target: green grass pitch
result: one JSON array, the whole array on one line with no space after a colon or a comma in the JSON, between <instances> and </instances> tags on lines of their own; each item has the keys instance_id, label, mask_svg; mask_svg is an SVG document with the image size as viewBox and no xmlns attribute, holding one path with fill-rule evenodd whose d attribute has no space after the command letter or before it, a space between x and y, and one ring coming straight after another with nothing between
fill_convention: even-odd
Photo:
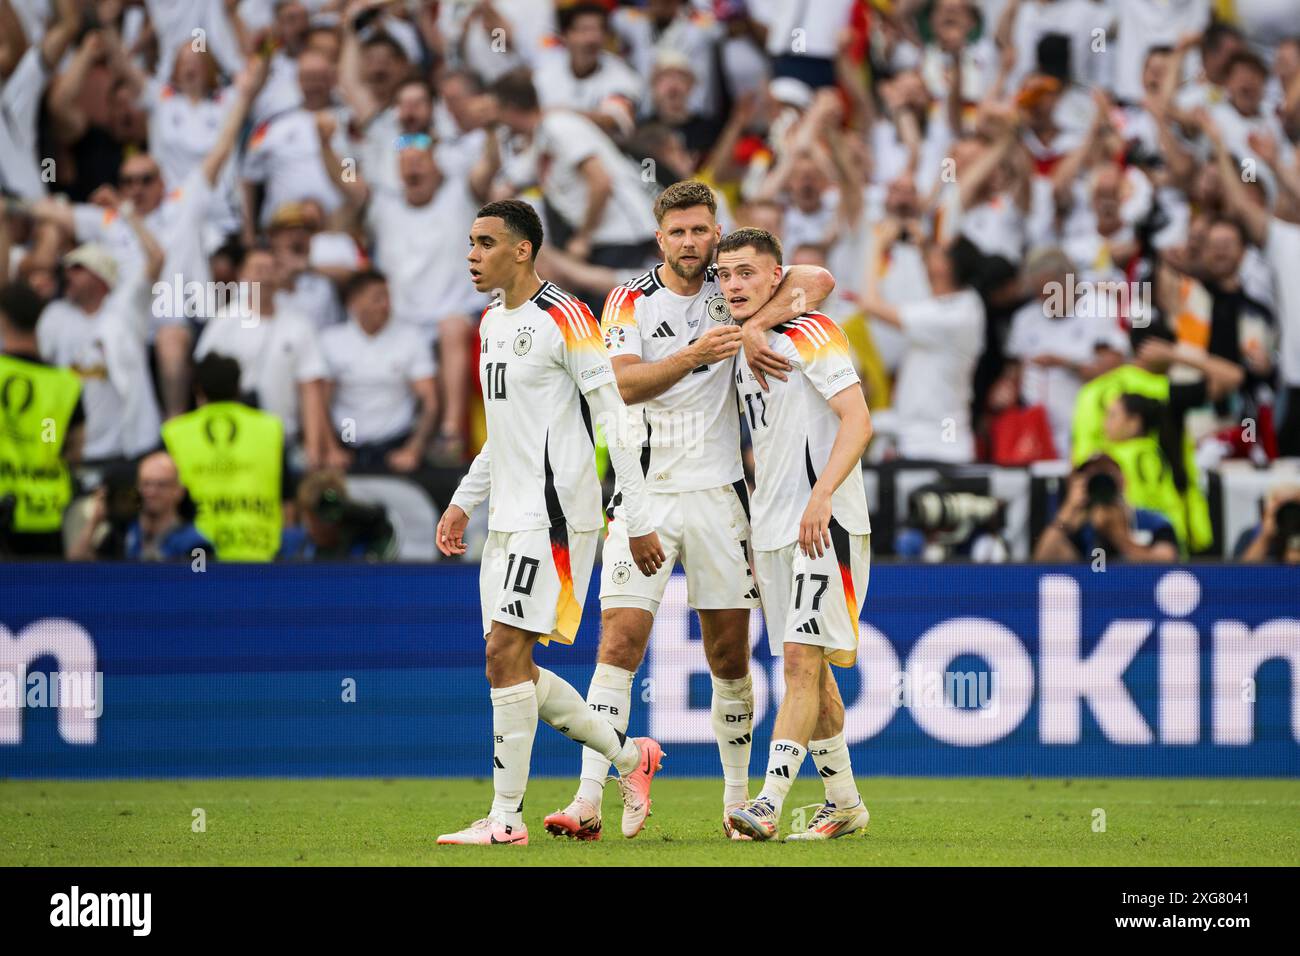
<instances>
[{"instance_id":1,"label":"green grass pitch","mask_svg":"<svg viewBox=\"0 0 1300 956\"><path fill-rule=\"evenodd\" d=\"M823 843L730 843L721 836L721 781L662 778L654 782L654 813L645 832L630 842L619 835L620 800L612 784L605 795L606 835L596 844L554 839L541 826L541 817L568 802L575 782L565 779L531 780L525 813L532 843L526 847L436 847L435 837L483 815L491 800L491 781L462 779L0 781L0 865L626 865L630 866L751 865L1089 865L1295 865L1300 862L1300 781L1271 779L1154 779L858 778L873 819L866 834ZM821 801L820 781L799 780L787 803L782 833L789 828L792 809ZM203 810L206 832L194 832L196 808Z\"/></svg>"}]
</instances>

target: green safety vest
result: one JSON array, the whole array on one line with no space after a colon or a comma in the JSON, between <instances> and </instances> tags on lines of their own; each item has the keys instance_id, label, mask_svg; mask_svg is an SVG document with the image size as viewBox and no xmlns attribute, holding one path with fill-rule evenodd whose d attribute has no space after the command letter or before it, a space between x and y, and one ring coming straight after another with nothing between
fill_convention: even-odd
<instances>
[{"instance_id":1,"label":"green safety vest","mask_svg":"<svg viewBox=\"0 0 1300 956\"><path fill-rule=\"evenodd\" d=\"M197 509L195 526L215 547L217 557L226 561L270 562L280 549L283 424L278 417L235 402L216 402L171 420L162 426L162 438Z\"/></svg>"},{"instance_id":2,"label":"green safety vest","mask_svg":"<svg viewBox=\"0 0 1300 956\"><path fill-rule=\"evenodd\" d=\"M1189 471L1187 491L1180 493L1156 437L1148 435L1116 443L1108 443L1101 449L1118 463L1125 478L1124 499L1133 506L1158 512L1170 520L1184 554L1204 551L1213 544L1213 531L1207 502L1196 481L1195 473Z\"/></svg>"},{"instance_id":3,"label":"green safety vest","mask_svg":"<svg viewBox=\"0 0 1300 956\"><path fill-rule=\"evenodd\" d=\"M1150 372L1133 365L1122 365L1093 379L1081 386L1076 401L1072 432L1072 463L1078 466L1094 454L1105 450L1106 441L1104 425L1107 409L1114 399L1123 393L1133 393L1167 403L1169 397L1169 381L1165 376Z\"/></svg>"},{"instance_id":4,"label":"green safety vest","mask_svg":"<svg viewBox=\"0 0 1300 956\"><path fill-rule=\"evenodd\" d=\"M1150 463L1149 451L1153 450L1159 456L1158 442L1151 435L1117 444L1107 440L1104 431L1105 412L1114 399L1123 393L1133 393L1167 403L1169 399L1169 381L1167 377L1132 365L1123 365L1082 385L1076 402L1072 436L1072 461L1077 466L1099 451L1114 458L1123 470L1126 484L1125 498L1135 506L1156 510L1171 520L1183 552L1199 553L1213 546L1213 531L1207 501L1200 488L1194 446L1189 435L1183 438L1183 462L1188 484L1186 493L1179 493L1168 468L1162 462L1159 476Z\"/></svg>"},{"instance_id":5,"label":"green safety vest","mask_svg":"<svg viewBox=\"0 0 1300 956\"><path fill-rule=\"evenodd\" d=\"M8 355L0 355L0 498L13 494L15 502L12 530L18 533L47 533L60 531L63 514L71 499L71 480L62 455L72 415L79 399L81 388L80 378L70 369L52 367Z\"/></svg>"}]
</instances>

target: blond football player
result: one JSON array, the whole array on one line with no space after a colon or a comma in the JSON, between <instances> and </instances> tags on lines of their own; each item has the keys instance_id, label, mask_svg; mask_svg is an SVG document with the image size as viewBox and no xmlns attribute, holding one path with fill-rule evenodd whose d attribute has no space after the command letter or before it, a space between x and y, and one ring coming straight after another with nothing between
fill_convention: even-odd
<instances>
[{"instance_id":1,"label":"blond football player","mask_svg":"<svg viewBox=\"0 0 1300 956\"><path fill-rule=\"evenodd\" d=\"M758 599L750 566L749 507L741 460L739 416L732 381L741 339L714 274L714 250L721 236L712 189L698 181L681 181L660 193L654 208L664 263L610 292L602 313L602 332L624 401L643 414L648 439L640 461L650 523L657 528L667 559L653 576L637 574L622 473L611 506L601 574L602 630L596 668L587 697L588 705L622 732L627 730L634 674L644 657L656 614L676 563L685 569L688 604L698 612L705 656L712 675L711 718L724 772L723 831L732 834L726 813L747 802L754 702L749 669L749 617ZM603 754L584 750L580 787L571 804L544 820L552 834L591 840L601 835L601 800L609 763ZM774 325L818 304L835 285L826 270L808 265L791 270L754 320ZM644 826L650 805L624 783L622 833L633 838Z\"/></svg>"}]
</instances>

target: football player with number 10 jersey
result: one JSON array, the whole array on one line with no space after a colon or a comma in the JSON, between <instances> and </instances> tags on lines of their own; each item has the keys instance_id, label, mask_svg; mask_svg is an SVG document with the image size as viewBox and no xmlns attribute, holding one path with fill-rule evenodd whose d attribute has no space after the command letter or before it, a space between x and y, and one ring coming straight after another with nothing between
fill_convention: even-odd
<instances>
[{"instance_id":1,"label":"football player with number 10 jersey","mask_svg":"<svg viewBox=\"0 0 1300 956\"><path fill-rule=\"evenodd\" d=\"M630 556L638 574L654 575L665 561L661 544L647 516L643 478L634 449L640 446L639 431L624 440L627 415L593 315L579 300L536 275L535 260L543 239L542 222L529 204L509 199L482 207L470 229L469 274L479 292L497 292L480 323L480 374L487 421L487 441L458 488L436 531L443 554L463 554L467 516L489 495L489 535L480 570L483 629L493 712L493 802L490 814L462 830L438 837L438 844L517 845L529 842L522 807L538 718L612 762L632 797L649 805L649 787L663 754L658 744L648 738L630 739L592 711L574 688L533 661L537 641L570 644L576 635L603 522L589 408L606 425L612 464L623 487Z\"/></svg>"}]
</instances>

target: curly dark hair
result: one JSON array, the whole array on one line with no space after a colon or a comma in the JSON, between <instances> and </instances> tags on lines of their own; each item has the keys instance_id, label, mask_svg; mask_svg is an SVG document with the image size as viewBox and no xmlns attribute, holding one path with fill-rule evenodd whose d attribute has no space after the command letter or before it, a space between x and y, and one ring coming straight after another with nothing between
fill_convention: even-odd
<instances>
[{"instance_id":1,"label":"curly dark hair","mask_svg":"<svg viewBox=\"0 0 1300 956\"><path fill-rule=\"evenodd\" d=\"M488 203L477 211L477 218L494 217L501 218L509 230L521 238L531 243L531 257L535 261L544 239L543 225L540 218L532 206L525 202L513 199L507 199Z\"/></svg>"}]
</instances>

